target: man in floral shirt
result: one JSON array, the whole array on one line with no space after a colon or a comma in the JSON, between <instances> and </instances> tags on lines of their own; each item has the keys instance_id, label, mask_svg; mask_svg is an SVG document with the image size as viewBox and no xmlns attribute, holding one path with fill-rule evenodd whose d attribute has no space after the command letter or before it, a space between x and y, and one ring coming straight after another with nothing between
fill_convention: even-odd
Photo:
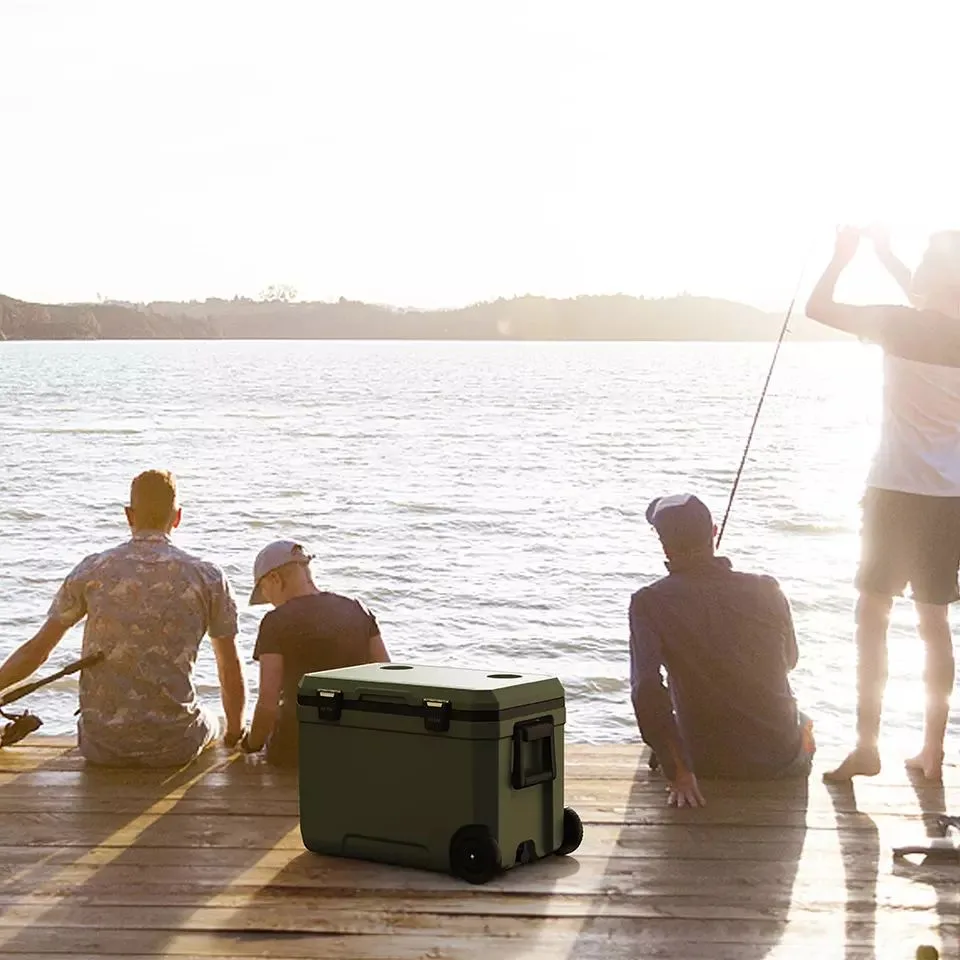
<instances>
[{"instance_id":1,"label":"man in floral shirt","mask_svg":"<svg viewBox=\"0 0 960 960\"><path fill-rule=\"evenodd\" d=\"M237 611L229 584L218 566L187 554L171 543L170 535L181 521L175 478L168 472L146 471L133 480L127 517L133 535L125 543L83 559L67 576L54 599L42 629L0 665L0 691L26 678L42 665L70 627L86 617L82 655L104 654L102 662L80 672L78 737L81 754L91 763L120 766L178 766L190 761L223 732L228 745L240 739L245 692L242 670L236 648ZM210 635L217 661L226 723L224 731L219 718L198 703L193 675L199 644L206 633Z\"/></svg>"}]
</instances>

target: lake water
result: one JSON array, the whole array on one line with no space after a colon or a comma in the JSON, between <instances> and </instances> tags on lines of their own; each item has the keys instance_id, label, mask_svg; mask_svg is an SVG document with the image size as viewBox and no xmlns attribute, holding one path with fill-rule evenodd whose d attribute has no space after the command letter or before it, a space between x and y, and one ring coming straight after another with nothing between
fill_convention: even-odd
<instances>
[{"instance_id":1,"label":"lake water","mask_svg":"<svg viewBox=\"0 0 960 960\"><path fill-rule=\"evenodd\" d=\"M316 580L328 588L359 596L375 611L393 658L547 672L563 679L569 702L568 739L595 742L637 739L628 698L627 609L631 592L664 572L658 542L642 517L651 496L694 488L721 517L773 344L288 342L118 342L0 343L0 656L37 630L60 580L82 556L125 539L124 505L132 475L150 466L174 469L180 480L184 519L175 542L222 564L239 596L242 651L252 698L257 680L250 656L262 608L247 608L255 552L274 537L301 538L314 548ZM723 545L738 567L777 575L793 605L802 651L793 684L804 707L815 716L822 745L847 744L853 721L852 579L857 556L858 500L879 424L880 357L874 349L853 344L788 344L782 352ZM922 720L921 649L906 601L895 610L886 736L913 747ZM22 702L42 715L48 733L72 730L77 683L69 678ZM203 645L197 675L204 700L218 702L213 657ZM69 633L47 667L60 667L78 654L80 627Z\"/></svg>"}]
</instances>

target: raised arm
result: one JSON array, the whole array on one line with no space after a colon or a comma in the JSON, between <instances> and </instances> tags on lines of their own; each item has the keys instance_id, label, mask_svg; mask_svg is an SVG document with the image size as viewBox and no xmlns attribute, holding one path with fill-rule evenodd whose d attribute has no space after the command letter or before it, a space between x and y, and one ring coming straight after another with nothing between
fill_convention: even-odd
<instances>
[{"instance_id":1,"label":"raised arm","mask_svg":"<svg viewBox=\"0 0 960 960\"><path fill-rule=\"evenodd\" d=\"M840 276L856 254L861 233L855 228L846 227L838 230L833 256L810 295L805 312L808 317L823 324L866 340L877 341L882 337L884 326L893 308L886 306L861 306L837 303L835 299L835 288Z\"/></svg>"},{"instance_id":2,"label":"raised arm","mask_svg":"<svg viewBox=\"0 0 960 960\"><path fill-rule=\"evenodd\" d=\"M878 226L872 226L867 232L873 243L876 254L881 263L902 290L911 305L916 306L913 294L912 272L893 252L889 235L885 228Z\"/></svg>"}]
</instances>

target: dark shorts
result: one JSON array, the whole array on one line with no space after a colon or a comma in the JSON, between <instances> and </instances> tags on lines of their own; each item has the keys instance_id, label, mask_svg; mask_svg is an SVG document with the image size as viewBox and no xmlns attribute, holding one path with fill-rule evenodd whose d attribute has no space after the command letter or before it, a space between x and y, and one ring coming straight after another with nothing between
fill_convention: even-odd
<instances>
[{"instance_id":1,"label":"dark shorts","mask_svg":"<svg viewBox=\"0 0 960 960\"><path fill-rule=\"evenodd\" d=\"M812 770L816 749L813 720L802 711L798 711L799 741L792 759L782 766L765 765L748 769L741 765L731 765L728 757L726 762L719 765L710 762L711 758L698 758L694 763L697 779L716 780L768 781L799 779L808 778Z\"/></svg>"},{"instance_id":2,"label":"dark shorts","mask_svg":"<svg viewBox=\"0 0 960 960\"><path fill-rule=\"evenodd\" d=\"M926 604L947 605L959 599L958 574L960 567L960 497L939 497L868 488L862 502L861 557L856 583L858 591L889 597L902 595L907 585L911 586L913 601Z\"/></svg>"}]
</instances>

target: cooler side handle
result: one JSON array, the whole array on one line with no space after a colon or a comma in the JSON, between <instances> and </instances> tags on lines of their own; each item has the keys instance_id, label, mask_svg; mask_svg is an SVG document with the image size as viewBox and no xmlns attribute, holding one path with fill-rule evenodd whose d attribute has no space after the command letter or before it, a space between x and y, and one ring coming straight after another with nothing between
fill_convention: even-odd
<instances>
[{"instance_id":1,"label":"cooler side handle","mask_svg":"<svg viewBox=\"0 0 960 960\"><path fill-rule=\"evenodd\" d=\"M552 716L519 722L515 724L512 737L513 742L512 787L518 790L537 784L556 780L557 772L554 720ZM524 744L535 743L539 746L538 760L540 760L539 768L528 771L524 762Z\"/></svg>"}]
</instances>

